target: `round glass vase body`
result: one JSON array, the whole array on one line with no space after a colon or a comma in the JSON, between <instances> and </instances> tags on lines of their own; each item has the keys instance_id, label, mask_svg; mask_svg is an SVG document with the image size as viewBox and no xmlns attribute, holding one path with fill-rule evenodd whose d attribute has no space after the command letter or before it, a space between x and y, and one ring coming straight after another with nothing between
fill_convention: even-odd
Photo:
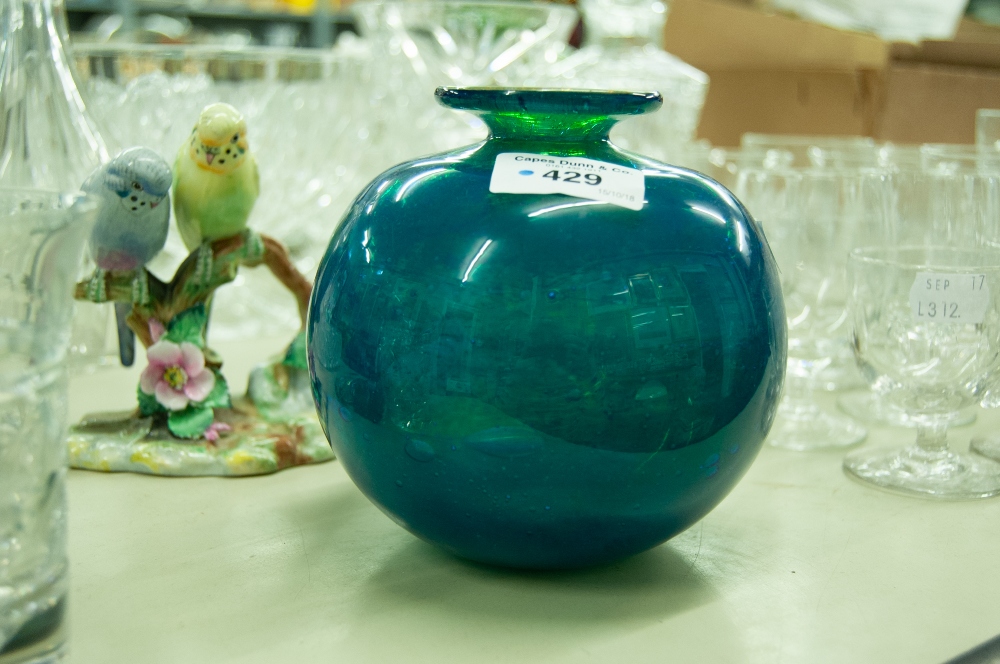
<instances>
[{"instance_id":1,"label":"round glass vase body","mask_svg":"<svg viewBox=\"0 0 1000 664\"><path fill-rule=\"evenodd\" d=\"M658 108L659 94L442 88L436 93L442 104L478 113L490 128L490 138L475 146L401 164L379 176L357 197L332 240L317 274L307 325L313 392L324 428L347 472L369 498L407 530L460 556L487 563L522 568L570 568L610 562L655 546L689 527L725 497L754 460L773 420L786 360L785 317L775 265L757 225L730 192L703 175L621 151L606 138L615 121ZM498 154L539 155L556 163L532 162L514 174L597 173L580 167L637 169L645 183L639 209L562 194L491 193Z\"/></svg>"}]
</instances>

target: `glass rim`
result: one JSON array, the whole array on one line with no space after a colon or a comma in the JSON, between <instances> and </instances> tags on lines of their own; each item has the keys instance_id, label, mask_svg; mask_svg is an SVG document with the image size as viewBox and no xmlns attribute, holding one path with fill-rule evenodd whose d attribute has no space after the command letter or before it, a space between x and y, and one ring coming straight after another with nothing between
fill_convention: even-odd
<instances>
[{"instance_id":1,"label":"glass rim","mask_svg":"<svg viewBox=\"0 0 1000 664\"><path fill-rule=\"evenodd\" d=\"M1000 270L1000 247L959 248L934 245L903 245L894 247L876 246L856 247L849 253L849 261L855 263L921 270L943 270L972 272L986 270ZM964 255L987 259L975 261L971 264L956 265L940 259L948 254L955 256ZM907 260L898 257L907 253L924 258Z\"/></svg>"},{"instance_id":2,"label":"glass rim","mask_svg":"<svg viewBox=\"0 0 1000 664\"><path fill-rule=\"evenodd\" d=\"M816 178L821 176L832 177L870 177L891 175L899 169L890 165L881 165L875 164L851 166L838 165L828 166L821 166L811 165L807 166L779 165L772 167L761 164L754 164L749 166L741 166L739 172L743 173L777 175L788 177L794 176L801 179L810 178Z\"/></svg>"},{"instance_id":3,"label":"glass rim","mask_svg":"<svg viewBox=\"0 0 1000 664\"><path fill-rule=\"evenodd\" d=\"M346 10L353 15L356 11L386 6L404 7L416 10L420 8L449 8L458 7L479 9L495 7L501 9L515 8L520 9L527 8L544 10L549 13L562 13L568 15L577 15L578 11L570 5L539 0L476 0L470 4L469 0L359 0L350 5Z\"/></svg>"},{"instance_id":4,"label":"glass rim","mask_svg":"<svg viewBox=\"0 0 1000 664\"><path fill-rule=\"evenodd\" d=\"M966 157L973 157L982 152L982 148L978 147L974 144L932 143L924 143L919 145L919 151L926 154L943 155L953 155L957 158Z\"/></svg>"},{"instance_id":5,"label":"glass rim","mask_svg":"<svg viewBox=\"0 0 1000 664\"><path fill-rule=\"evenodd\" d=\"M18 194L24 196L46 196L59 197L82 198L90 195L81 189L72 190L62 189L53 189L38 187L0 185L0 194L13 195Z\"/></svg>"},{"instance_id":6,"label":"glass rim","mask_svg":"<svg viewBox=\"0 0 1000 664\"><path fill-rule=\"evenodd\" d=\"M66 200L81 201L91 196L82 190L62 190L41 188L22 186L14 186L0 185L0 198L47 198L50 200Z\"/></svg>"},{"instance_id":7,"label":"glass rim","mask_svg":"<svg viewBox=\"0 0 1000 664\"><path fill-rule=\"evenodd\" d=\"M795 134L773 134L754 132L746 132L741 137L740 147L768 147L776 149L787 149L782 146L805 147L822 147L832 145L840 148L849 147L875 148L879 144L871 137L851 135L817 135Z\"/></svg>"},{"instance_id":8,"label":"glass rim","mask_svg":"<svg viewBox=\"0 0 1000 664\"><path fill-rule=\"evenodd\" d=\"M5 224L7 219L21 212L26 214L41 213L42 217L34 223L27 223L26 227L32 232L47 232L59 230L78 220L95 214L99 206L99 201L93 196L81 191L70 192L22 187L0 187L0 224ZM11 208L25 203L30 205L19 210ZM49 216L53 213L60 216Z\"/></svg>"},{"instance_id":9,"label":"glass rim","mask_svg":"<svg viewBox=\"0 0 1000 664\"><path fill-rule=\"evenodd\" d=\"M122 56L135 58L152 57L170 60L194 60L227 59L235 61L270 60L283 60L315 63L332 63L343 60L349 60L358 56L329 49L321 49L258 45L240 46L230 46L207 44L133 44L119 43L77 42L68 50L72 58L93 57L117 57Z\"/></svg>"}]
</instances>

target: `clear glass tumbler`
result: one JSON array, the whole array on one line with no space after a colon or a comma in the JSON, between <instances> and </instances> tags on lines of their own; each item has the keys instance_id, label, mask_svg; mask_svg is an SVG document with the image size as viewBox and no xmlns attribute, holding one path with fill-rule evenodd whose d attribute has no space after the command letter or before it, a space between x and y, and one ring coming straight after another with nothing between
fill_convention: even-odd
<instances>
[{"instance_id":1,"label":"clear glass tumbler","mask_svg":"<svg viewBox=\"0 0 1000 664\"><path fill-rule=\"evenodd\" d=\"M861 384L850 348L846 301L846 262L859 225L865 217L864 183L876 186L884 182L879 171L808 168L798 169L747 167L738 173L735 193L763 227L780 269L788 327L788 363L785 393L769 438L771 445L799 451L849 446L862 442L868 430L846 416L821 411L812 392L844 389Z\"/></svg>"},{"instance_id":2,"label":"clear glass tumbler","mask_svg":"<svg viewBox=\"0 0 1000 664\"><path fill-rule=\"evenodd\" d=\"M981 150L985 151L996 152L1000 151L1000 109L978 109L976 116L976 147Z\"/></svg>"},{"instance_id":3,"label":"clear glass tumbler","mask_svg":"<svg viewBox=\"0 0 1000 664\"><path fill-rule=\"evenodd\" d=\"M80 197L31 190L0 189L0 664L59 661L62 650L62 623L66 590L65 503L67 384L66 360L72 313L72 294L80 256L95 213L94 204Z\"/></svg>"}]
</instances>

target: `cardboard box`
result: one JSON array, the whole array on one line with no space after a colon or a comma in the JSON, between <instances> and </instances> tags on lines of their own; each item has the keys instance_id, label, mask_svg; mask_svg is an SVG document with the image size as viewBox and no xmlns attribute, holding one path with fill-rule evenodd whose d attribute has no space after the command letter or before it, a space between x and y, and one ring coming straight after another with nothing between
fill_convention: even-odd
<instances>
[{"instance_id":1,"label":"cardboard box","mask_svg":"<svg viewBox=\"0 0 1000 664\"><path fill-rule=\"evenodd\" d=\"M916 45L887 43L873 35L840 30L724 0L674 0L667 22L664 45L667 50L709 74L711 81L698 135L722 146L738 145L744 132L828 135L860 135L903 143L943 142L973 143L976 109L1000 106L1000 30L964 21L955 40Z\"/></svg>"},{"instance_id":2,"label":"cardboard box","mask_svg":"<svg viewBox=\"0 0 1000 664\"><path fill-rule=\"evenodd\" d=\"M874 130L870 135L879 139L905 143L975 143L975 114L979 108L995 108L1000 106L1000 69L989 69L918 63L892 62L884 78L881 105L876 111Z\"/></svg>"}]
</instances>

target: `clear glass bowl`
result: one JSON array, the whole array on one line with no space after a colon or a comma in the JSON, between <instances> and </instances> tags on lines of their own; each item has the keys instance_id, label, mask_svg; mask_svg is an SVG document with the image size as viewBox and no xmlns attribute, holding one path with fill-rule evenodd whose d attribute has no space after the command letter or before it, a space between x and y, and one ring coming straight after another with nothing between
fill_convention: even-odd
<instances>
[{"instance_id":1,"label":"clear glass bowl","mask_svg":"<svg viewBox=\"0 0 1000 664\"><path fill-rule=\"evenodd\" d=\"M370 111L370 60L363 49L332 51L256 47L232 50L215 47L189 46L83 44L74 47L73 53L90 109L110 140L120 148L144 145L160 153L171 164L204 105L222 100L241 110L248 123L251 150L255 153L261 172L261 193L248 225L285 243L300 270L311 276L333 229L329 220L338 218L364 183L391 163L391 158L381 146L392 142ZM230 287L220 290L213 307L212 334L215 339L248 338L264 334L281 334L298 329L299 319L294 301L266 271L244 271ZM188 253L173 228L165 250L150 266L159 276L169 276Z\"/></svg>"}]
</instances>

